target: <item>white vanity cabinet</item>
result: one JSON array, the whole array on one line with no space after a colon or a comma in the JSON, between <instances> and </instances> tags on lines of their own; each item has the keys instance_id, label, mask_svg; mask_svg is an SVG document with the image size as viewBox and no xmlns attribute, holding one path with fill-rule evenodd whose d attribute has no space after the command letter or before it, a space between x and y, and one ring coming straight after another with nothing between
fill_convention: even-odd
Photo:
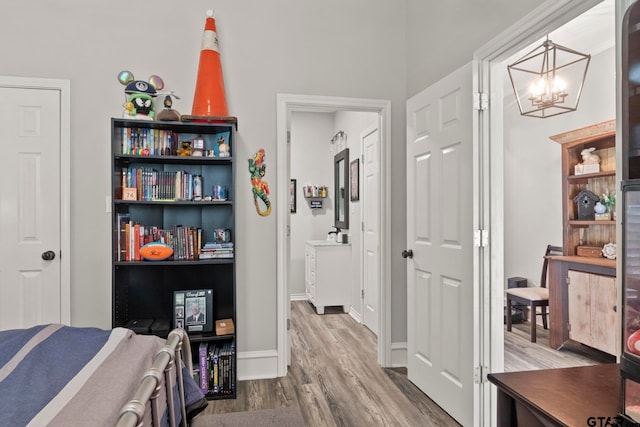
<instances>
[{"instance_id":1,"label":"white vanity cabinet","mask_svg":"<svg viewBox=\"0 0 640 427\"><path fill-rule=\"evenodd\" d=\"M305 289L308 299L315 307L318 314L324 314L325 306L343 306L343 312L348 312L350 305L351 255L351 245L327 241L305 241Z\"/></svg>"}]
</instances>

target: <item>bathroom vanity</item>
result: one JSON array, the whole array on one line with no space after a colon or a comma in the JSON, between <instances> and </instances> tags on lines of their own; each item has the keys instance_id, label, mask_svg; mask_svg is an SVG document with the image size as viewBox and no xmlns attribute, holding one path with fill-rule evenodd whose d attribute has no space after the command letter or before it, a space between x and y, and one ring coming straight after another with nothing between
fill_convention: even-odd
<instances>
[{"instance_id":1,"label":"bathroom vanity","mask_svg":"<svg viewBox=\"0 0 640 427\"><path fill-rule=\"evenodd\" d=\"M349 310L350 306L351 254L351 245L336 242L332 240L310 240L305 242L305 291L309 300L315 307L318 314L324 314L325 306L342 306L345 313Z\"/></svg>"}]
</instances>

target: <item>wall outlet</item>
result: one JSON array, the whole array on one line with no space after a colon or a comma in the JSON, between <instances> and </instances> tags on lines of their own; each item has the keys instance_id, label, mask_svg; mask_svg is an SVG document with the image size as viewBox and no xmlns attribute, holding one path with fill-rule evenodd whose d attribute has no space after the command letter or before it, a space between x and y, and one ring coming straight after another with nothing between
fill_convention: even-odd
<instances>
[{"instance_id":1,"label":"wall outlet","mask_svg":"<svg viewBox=\"0 0 640 427\"><path fill-rule=\"evenodd\" d=\"M106 202L105 207L106 213L111 213L112 201L111 196L107 195L106 197L105 204Z\"/></svg>"}]
</instances>

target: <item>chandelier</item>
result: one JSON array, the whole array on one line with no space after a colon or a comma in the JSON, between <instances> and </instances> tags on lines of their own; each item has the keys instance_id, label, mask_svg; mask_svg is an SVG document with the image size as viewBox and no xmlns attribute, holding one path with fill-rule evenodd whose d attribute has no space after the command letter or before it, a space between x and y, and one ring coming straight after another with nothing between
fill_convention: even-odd
<instances>
[{"instance_id":1,"label":"chandelier","mask_svg":"<svg viewBox=\"0 0 640 427\"><path fill-rule=\"evenodd\" d=\"M576 110L583 86L591 56L573 50L554 43L547 38L541 45L507 67L512 85L521 115L542 118L558 115Z\"/></svg>"}]
</instances>

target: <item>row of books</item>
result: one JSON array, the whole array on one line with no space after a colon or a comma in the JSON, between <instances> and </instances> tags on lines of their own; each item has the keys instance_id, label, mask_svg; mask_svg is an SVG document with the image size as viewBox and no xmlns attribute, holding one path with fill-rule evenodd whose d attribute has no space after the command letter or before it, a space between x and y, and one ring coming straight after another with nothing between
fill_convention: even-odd
<instances>
[{"instance_id":1,"label":"row of books","mask_svg":"<svg viewBox=\"0 0 640 427\"><path fill-rule=\"evenodd\" d=\"M125 168L121 170L123 188L136 188L136 200L149 201L164 201L193 200L197 196L202 197L202 180L199 176L199 182L195 179L196 175L183 171L160 171L150 168Z\"/></svg>"},{"instance_id":2,"label":"row of books","mask_svg":"<svg viewBox=\"0 0 640 427\"><path fill-rule=\"evenodd\" d=\"M178 134L169 130L165 130L138 128L123 128L121 138L121 154L130 155L175 156L179 147Z\"/></svg>"},{"instance_id":3,"label":"row of books","mask_svg":"<svg viewBox=\"0 0 640 427\"><path fill-rule=\"evenodd\" d=\"M234 341L221 343L219 342L209 343L203 342L199 344L198 364L198 368L196 372L197 379L201 389L204 394L221 396L234 394L236 389L235 362L235 345Z\"/></svg>"},{"instance_id":4,"label":"row of books","mask_svg":"<svg viewBox=\"0 0 640 427\"><path fill-rule=\"evenodd\" d=\"M210 242L206 242L200 250L199 259L205 259L228 258L234 258L234 246L233 242L218 243Z\"/></svg>"},{"instance_id":5,"label":"row of books","mask_svg":"<svg viewBox=\"0 0 640 427\"><path fill-rule=\"evenodd\" d=\"M137 223L131 220L130 215L126 213L118 213L117 218L118 224L117 261L141 261L140 248L146 244L154 242L160 242L170 246L173 250L173 254L169 259L178 260L195 260L199 259L200 249L202 245L203 237L202 229L197 227L179 226L175 226L170 229L162 229L156 226L150 226Z\"/></svg>"}]
</instances>

